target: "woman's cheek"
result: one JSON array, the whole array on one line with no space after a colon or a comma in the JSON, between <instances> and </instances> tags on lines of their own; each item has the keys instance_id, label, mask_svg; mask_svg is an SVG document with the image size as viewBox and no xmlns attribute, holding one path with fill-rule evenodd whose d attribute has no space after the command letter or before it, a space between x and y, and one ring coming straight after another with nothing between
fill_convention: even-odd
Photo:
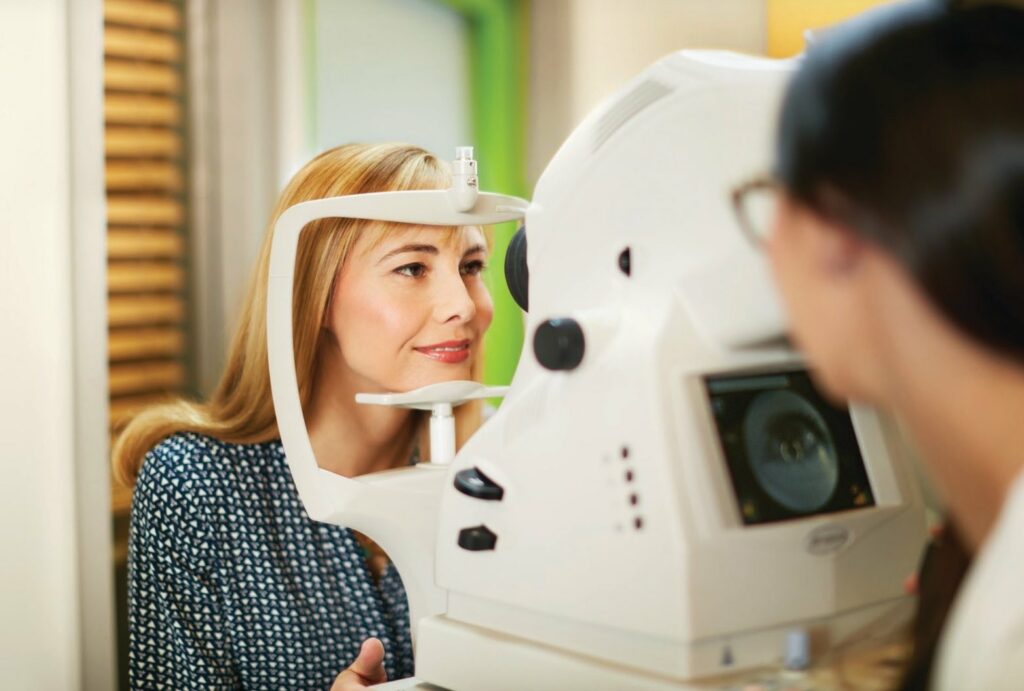
<instances>
[{"instance_id":1,"label":"woman's cheek","mask_svg":"<svg viewBox=\"0 0 1024 691\"><path fill-rule=\"evenodd\" d=\"M383 341L403 340L416 330L410 323L415 323L416 319L410 314L411 308L410 302L397 299L383 291L365 293L357 299L349 312L346 326L354 331L358 331L368 342L384 345Z\"/></svg>"},{"instance_id":2,"label":"woman's cheek","mask_svg":"<svg viewBox=\"0 0 1024 691\"><path fill-rule=\"evenodd\" d=\"M494 313L494 308L493 301L485 286L481 285L479 289L479 295L476 300L477 306L477 319L480 326L480 333L483 334L489 327L492 322Z\"/></svg>"}]
</instances>

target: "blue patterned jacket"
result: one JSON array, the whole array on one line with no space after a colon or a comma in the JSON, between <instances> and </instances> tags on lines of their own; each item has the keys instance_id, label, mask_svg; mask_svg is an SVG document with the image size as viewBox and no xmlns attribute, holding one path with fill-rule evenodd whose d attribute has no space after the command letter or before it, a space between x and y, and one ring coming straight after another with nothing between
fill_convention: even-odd
<instances>
[{"instance_id":1,"label":"blue patterned jacket","mask_svg":"<svg viewBox=\"0 0 1024 691\"><path fill-rule=\"evenodd\" d=\"M335 677L355 659L364 638L379 637L386 648L385 667L390 680L412 676L413 664L407 601L400 577L391 565L376 583L351 530L311 521L302 507L279 441L247 445L229 444L199 434L184 433L167 438L147 454L134 491L128 557L128 586L130 641L129 666L132 689L329 689Z\"/></svg>"}]
</instances>

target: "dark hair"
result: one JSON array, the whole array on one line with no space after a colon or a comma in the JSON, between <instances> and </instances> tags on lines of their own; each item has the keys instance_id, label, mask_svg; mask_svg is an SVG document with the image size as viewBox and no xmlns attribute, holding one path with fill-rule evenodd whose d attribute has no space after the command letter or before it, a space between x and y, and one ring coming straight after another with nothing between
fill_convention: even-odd
<instances>
[{"instance_id":1,"label":"dark hair","mask_svg":"<svg viewBox=\"0 0 1024 691\"><path fill-rule=\"evenodd\" d=\"M961 329L989 347L1024 361L1024 11L1004 4L917 2L880 8L825 34L808 52L785 97L778 131L776 175L794 198L885 248L909 270L936 306Z\"/></svg>"},{"instance_id":2,"label":"dark hair","mask_svg":"<svg viewBox=\"0 0 1024 691\"><path fill-rule=\"evenodd\" d=\"M927 691L930 687L935 658L944 626L959 588L969 569L971 557L955 522L947 521L939 534L933 537L923 554L918 573L918 603L916 616L911 631L914 644L912 654L906 665L899 691Z\"/></svg>"}]
</instances>

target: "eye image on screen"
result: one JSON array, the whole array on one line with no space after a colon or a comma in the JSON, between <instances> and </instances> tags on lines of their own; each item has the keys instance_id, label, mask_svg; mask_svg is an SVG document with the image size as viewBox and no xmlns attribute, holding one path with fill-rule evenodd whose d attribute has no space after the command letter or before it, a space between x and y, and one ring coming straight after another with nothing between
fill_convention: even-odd
<instances>
[{"instance_id":1,"label":"eye image on screen","mask_svg":"<svg viewBox=\"0 0 1024 691\"><path fill-rule=\"evenodd\" d=\"M742 519L745 524L759 524L874 505L874 500L848 411L829 404L815 388L805 371L788 371L768 374L709 377L705 381L712 410Z\"/></svg>"}]
</instances>

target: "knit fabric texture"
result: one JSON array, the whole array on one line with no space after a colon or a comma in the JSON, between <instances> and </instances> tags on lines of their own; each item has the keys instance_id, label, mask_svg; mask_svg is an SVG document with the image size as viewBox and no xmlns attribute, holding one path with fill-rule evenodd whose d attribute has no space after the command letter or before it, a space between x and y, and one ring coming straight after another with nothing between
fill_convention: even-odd
<instances>
[{"instance_id":1,"label":"knit fabric texture","mask_svg":"<svg viewBox=\"0 0 1024 691\"><path fill-rule=\"evenodd\" d=\"M397 571L390 565L376 582L352 532L346 528L312 521L304 510L291 477L281 443L230 444L202 435L184 432L165 439L147 454L134 491L128 554L129 658L130 681L132 689L329 689L336 676L354 661L365 638L378 637L385 646L385 667L390 681L413 675L413 660L406 595Z\"/></svg>"}]
</instances>

